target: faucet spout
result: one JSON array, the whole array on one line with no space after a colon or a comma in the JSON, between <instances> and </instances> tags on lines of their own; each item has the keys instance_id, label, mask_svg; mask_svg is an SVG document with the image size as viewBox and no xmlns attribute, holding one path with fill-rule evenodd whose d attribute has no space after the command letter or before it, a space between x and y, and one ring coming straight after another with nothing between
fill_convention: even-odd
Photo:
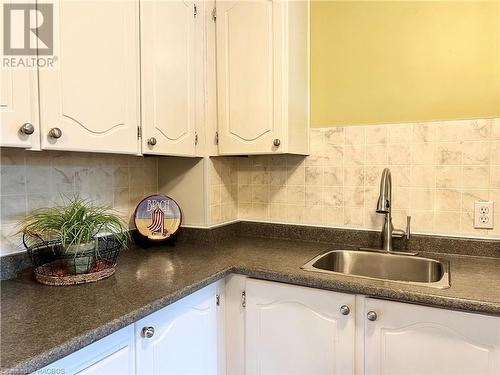
<instances>
[{"instance_id":1,"label":"faucet spout","mask_svg":"<svg viewBox=\"0 0 500 375\"><path fill-rule=\"evenodd\" d=\"M391 203L392 195L392 182L391 173L389 168L385 168L382 173L381 181L380 186L380 191L376 211L378 213L390 214L392 202Z\"/></svg>"},{"instance_id":2,"label":"faucet spout","mask_svg":"<svg viewBox=\"0 0 500 375\"><path fill-rule=\"evenodd\" d=\"M376 212L379 213L384 214L385 216L384 224L382 230L382 246L385 251L389 252L393 252L393 240L392 236L394 227L393 229L391 210L392 202L392 182L391 173L389 168L385 168L382 174L380 186L380 191L379 198L377 204Z\"/></svg>"},{"instance_id":3,"label":"faucet spout","mask_svg":"<svg viewBox=\"0 0 500 375\"><path fill-rule=\"evenodd\" d=\"M395 230L392 223L392 183L391 172L389 168L385 168L382 173L380 187L380 191L376 209L376 213L384 214L384 223L382 229L382 249L389 253L393 253L393 237L405 237L408 241L410 238L410 223L411 217L407 216L407 224L406 231L399 230Z\"/></svg>"}]
</instances>

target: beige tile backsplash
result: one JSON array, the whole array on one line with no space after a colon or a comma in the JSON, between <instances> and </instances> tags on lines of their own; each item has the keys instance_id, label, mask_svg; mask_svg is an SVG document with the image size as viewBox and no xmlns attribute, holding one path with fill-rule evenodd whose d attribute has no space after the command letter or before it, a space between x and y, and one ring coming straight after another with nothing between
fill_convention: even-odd
<instances>
[{"instance_id":1,"label":"beige tile backsplash","mask_svg":"<svg viewBox=\"0 0 500 375\"><path fill-rule=\"evenodd\" d=\"M238 159L238 219L244 219L370 229L381 229L383 216L375 213L381 173L384 167L391 168L393 183L393 213L395 226L401 228L405 225L407 215L412 215L413 231L423 233L491 237L500 238L500 119L341 127L311 129L310 155L306 157L292 156L259 156ZM477 230L473 228L473 205L475 200L492 200L496 202L495 230Z\"/></svg>"},{"instance_id":2,"label":"beige tile backsplash","mask_svg":"<svg viewBox=\"0 0 500 375\"><path fill-rule=\"evenodd\" d=\"M310 156L279 155L242 157L213 157L208 161L208 225L214 225L241 219L367 229L381 229L383 216L375 213L381 171L390 166L393 182L393 214L395 227L404 228L407 214L412 216L413 232L500 238L500 119L481 120L341 127L310 129ZM135 205L143 197L158 191L158 158L150 157L63 152L38 152L10 149L1 149L0 204L1 255L23 250L18 236L13 236L16 222L34 209L55 204L65 195L76 194L109 204L129 219ZM491 200L496 202L495 230L477 230L473 228L473 205L476 200Z\"/></svg>"},{"instance_id":3,"label":"beige tile backsplash","mask_svg":"<svg viewBox=\"0 0 500 375\"><path fill-rule=\"evenodd\" d=\"M238 218L237 203L238 179L238 163L237 159L225 157L219 157L215 158L210 158L208 172L209 177L208 192L208 213L209 217L208 222L212 225L233 221Z\"/></svg>"},{"instance_id":4,"label":"beige tile backsplash","mask_svg":"<svg viewBox=\"0 0 500 375\"><path fill-rule=\"evenodd\" d=\"M146 158L133 156L66 152L41 152L12 149L1 149L0 160L0 205L1 255L24 250L19 236L12 236L17 230L16 225L17 221L36 208L52 206L60 202L63 196L71 196L77 193L82 197L110 205L128 220L137 203L145 196L157 192L158 177L157 158Z\"/></svg>"}]
</instances>

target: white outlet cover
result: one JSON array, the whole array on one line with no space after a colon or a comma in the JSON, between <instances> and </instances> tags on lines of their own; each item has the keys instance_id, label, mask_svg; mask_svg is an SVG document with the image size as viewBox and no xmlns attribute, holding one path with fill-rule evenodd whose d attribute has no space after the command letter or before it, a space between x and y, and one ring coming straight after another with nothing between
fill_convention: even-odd
<instances>
[{"instance_id":1,"label":"white outlet cover","mask_svg":"<svg viewBox=\"0 0 500 375\"><path fill-rule=\"evenodd\" d=\"M474 228L483 229L494 229L494 202L490 201L476 201L474 205Z\"/></svg>"}]
</instances>

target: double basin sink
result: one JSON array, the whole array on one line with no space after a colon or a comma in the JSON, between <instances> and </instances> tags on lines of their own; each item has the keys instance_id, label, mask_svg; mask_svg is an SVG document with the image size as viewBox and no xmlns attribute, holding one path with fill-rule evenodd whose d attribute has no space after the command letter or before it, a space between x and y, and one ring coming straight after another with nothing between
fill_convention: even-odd
<instances>
[{"instance_id":1,"label":"double basin sink","mask_svg":"<svg viewBox=\"0 0 500 375\"><path fill-rule=\"evenodd\" d=\"M335 274L339 274L386 281L396 282L414 285L432 287L444 289L449 287L449 263L443 262L432 259L421 257L383 252L355 250L334 250L318 256L302 266L303 270Z\"/></svg>"}]
</instances>

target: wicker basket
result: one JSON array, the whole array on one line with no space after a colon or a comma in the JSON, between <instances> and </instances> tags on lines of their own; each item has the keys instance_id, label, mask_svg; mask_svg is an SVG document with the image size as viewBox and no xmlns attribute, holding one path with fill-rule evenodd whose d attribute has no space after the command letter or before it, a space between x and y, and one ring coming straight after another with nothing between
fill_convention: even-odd
<instances>
[{"instance_id":1,"label":"wicker basket","mask_svg":"<svg viewBox=\"0 0 500 375\"><path fill-rule=\"evenodd\" d=\"M96 239L96 246L87 251L80 251L76 253L69 253L64 251L60 241L43 241L25 234L23 237L24 244L33 263L35 276L37 280L41 283L49 285L70 285L79 284L97 281L108 277L114 274L117 257L122 248L122 244L112 237L104 237Z\"/></svg>"}]
</instances>

